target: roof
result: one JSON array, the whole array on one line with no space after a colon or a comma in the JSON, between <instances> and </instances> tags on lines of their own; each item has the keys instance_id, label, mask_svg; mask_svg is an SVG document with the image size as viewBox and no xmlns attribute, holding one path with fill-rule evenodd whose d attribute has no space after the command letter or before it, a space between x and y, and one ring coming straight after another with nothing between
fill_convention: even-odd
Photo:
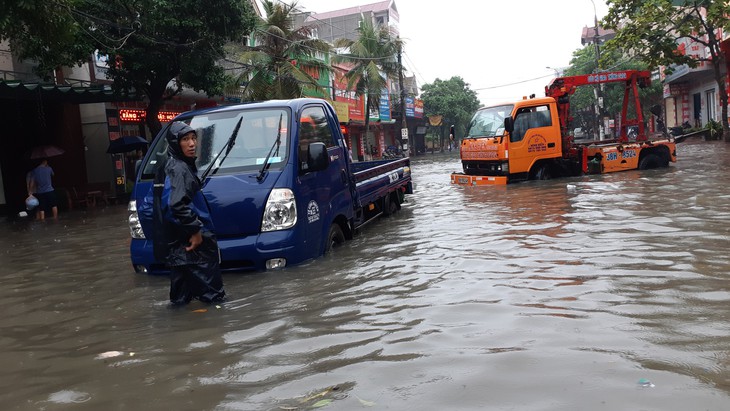
<instances>
[{"instance_id":1,"label":"roof","mask_svg":"<svg viewBox=\"0 0 730 411\"><path fill-rule=\"evenodd\" d=\"M584 26L582 30L581 39L581 44L583 45L593 43L595 38L595 26L590 27ZM600 42L604 42L611 39L615 37L615 31L611 29L606 29L599 25L598 28L598 35Z\"/></svg>"},{"instance_id":2,"label":"roof","mask_svg":"<svg viewBox=\"0 0 730 411\"><path fill-rule=\"evenodd\" d=\"M321 13L314 13L307 18L307 21L320 20L329 18L333 18L357 14L365 12L377 12L389 10L392 0L388 0L370 4L363 5Z\"/></svg>"},{"instance_id":3,"label":"roof","mask_svg":"<svg viewBox=\"0 0 730 411\"><path fill-rule=\"evenodd\" d=\"M0 99L34 100L40 97L45 101L50 101L74 103L79 104L118 101L123 101L138 100L137 96L121 95L113 92L109 86L95 85L83 87L79 86L59 85L49 83L25 82L17 80L11 81L0 81Z\"/></svg>"},{"instance_id":4,"label":"roof","mask_svg":"<svg viewBox=\"0 0 730 411\"><path fill-rule=\"evenodd\" d=\"M245 109L276 108L289 108L296 112L300 111L302 107L308 104L327 102L327 100L318 98L304 97L305 98L284 99L260 101L244 102L236 104L216 106L193 110L188 111L180 114L176 119L185 119L207 113L233 111Z\"/></svg>"}]
</instances>

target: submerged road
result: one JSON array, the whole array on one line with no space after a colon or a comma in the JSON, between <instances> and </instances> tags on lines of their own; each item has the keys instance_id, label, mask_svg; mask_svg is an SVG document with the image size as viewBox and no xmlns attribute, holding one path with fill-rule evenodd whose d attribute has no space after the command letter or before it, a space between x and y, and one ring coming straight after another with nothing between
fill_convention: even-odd
<instances>
[{"instance_id":1,"label":"submerged road","mask_svg":"<svg viewBox=\"0 0 730 411\"><path fill-rule=\"evenodd\" d=\"M168 279L134 273L129 262L125 205L62 214L58 222L0 222L0 402L3 410L352 410L724 410L730 409L730 163L730 144L689 142L678 145L679 162L665 169L523 183L505 187L451 187L448 174L461 168L456 155L427 155L412 159L416 192L394 217L379 220L330 256L278 272L224 274L229 301L219 306L196 303L174 310L167 303Z\"/></svg>"}]
</instances>

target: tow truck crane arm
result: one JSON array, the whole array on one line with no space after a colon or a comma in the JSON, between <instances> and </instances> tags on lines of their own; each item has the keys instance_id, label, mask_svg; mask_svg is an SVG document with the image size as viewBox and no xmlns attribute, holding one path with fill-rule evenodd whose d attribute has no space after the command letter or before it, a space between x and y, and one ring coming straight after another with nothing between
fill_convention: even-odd
<instances>
[{"instance_id":1,"label":"tow truck crane arm","mask_svg":"<svg viewBox=\"0 0 730 411\"><path fill-rule=\"evenodd\" d=\"M623 82L625 86L624 97L621 118L621 129L619 142L628 142L627 131L630 126L638 126L638 132L637 141L647 141L639 97L638 87L648 87L651 83L651 75L649 71L624 70L626 71L605 72L583 75L554 78L545 88L546 96L555 98L558 103L561 132L563 139L563 147L569 147L568 141L564 141L569 138L568 127L569 119L570 97L575 91L578 86L619 82ZM630 91L632 91L635 104L636 114L636 119L627 119L627 115Z\"/></svg>"}]
</instances>

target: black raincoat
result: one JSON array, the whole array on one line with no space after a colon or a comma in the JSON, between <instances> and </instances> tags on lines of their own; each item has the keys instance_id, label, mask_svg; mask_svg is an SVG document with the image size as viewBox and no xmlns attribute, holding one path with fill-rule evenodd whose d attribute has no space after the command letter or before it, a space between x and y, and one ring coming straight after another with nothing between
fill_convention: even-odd
<instances>
[{"instance_id":1,"label":"black raincoat","mask_svg":"<svg viewBox=\"0 0 730 411\"><path fill-rule=\"evenodd\" d=\"M194 158L188 158L182 152L180 145L180 138L195 130L183 122L174 122L165 134L168 144L168 157L164 164L158 167L152 192L154 240L155 257L167 263L171 271L171 283L170 298L173 303L180 304L187 303L194 297L207 302L222 300L225 294L223 287L219 266L219 251L206 201L202 193ZM200 231L204 240L195 250L186 251L190 237Z\"/></svg>"}]
</instances>

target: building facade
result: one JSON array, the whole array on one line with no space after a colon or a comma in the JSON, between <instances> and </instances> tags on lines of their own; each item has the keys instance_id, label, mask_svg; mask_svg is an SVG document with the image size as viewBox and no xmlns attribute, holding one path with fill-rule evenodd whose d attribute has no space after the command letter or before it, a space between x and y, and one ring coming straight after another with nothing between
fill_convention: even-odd
<instances>
[{"instance_id":1,"label":"building facade","mask_svg":"<svg viewBox=\"0 0 730 411\"><path fill-rule=\"evenodd\" d=\"M688 124L692 127L703 127L711 121L721 121L721 103L714 70L710 61L700 61L697 67L691 68L686 65L672 67L672 72L668 74L665 68L661 69L661 79L664 86L663 92L666 127L678 127L684 124ZM678 52L685 54L694 55L702 59L707 58L705 46L686 38L678 41ZM723 51L726 55L730 45L730 40L723 34ZM723 77L728 88L727 67L724 67Z\"/></svg>"},{"instance_id":2,"label":"building facade","mask_svg":"<svg viewBox=\"0 0 730 411\"><path fill-rule=\"evenodd\" d=\"M65 209L76 192L84 194L91 186L106 193L108 197L124 198L131 186L137 152L108 153L111 142L126 136L139 136L146 140L154 138L144 124L144 111L147 103L135 95L120 95L112 92L111 81L105 76L107 61L104 56L92 55L87 62L78 67L61 67L43 79L34 73L35 63L31 61L20 61L13 55L9 43L0 41L0 109L6 115L4 146L0 153L0 214L14 215L25 208L24 201L27 195L26 175L40 160L31 156L33 148L50 144L63 150L63 154L48 159L55 173L53 182L58 194L61 210ZM160 119L164 124L177 114L191 109L227 103L223 97L209 98L204 94L185 89L181 94L168 101L161 109ZM256 1L251 0L254 10L260 17L260 10Z\"/></svg>"},{"instance_id":3,"label":"building facade","mask_svg":"<svg viewBox=\"0 0 730 411\"><path fill-rule=\"evenodd\" d=\"M343 77L348 68L346 64L332 65L333 80L331 98L336 109L355 160L368 160L381 158L394 151L405 150L411 154L418 153L414 148L419 136L423 141L425 134L425 121L423 117L422 102L415 98L418 94L418 88L415 77L406 77L403 82L406 93L406 113L401 113L401 94L397 79L388 79L388 86L382 92L378 110L365 110L364 96L356 96L354 91L348 90ZM394 0L385 1L319 13L308 12L298 15L295 20L297 26L307 25L313 28L313 35L333 45L337 39L357 40L359 26L363 20L369 20L376 26L386 27L395 38L399 35L399 14ZM404 141L401 130L403 114L406 118L409 139ZM368 116L369 128L367 133L364 128L366 114ZM412 101L412 107L407 105ZM416 134L417 130L423 133Z\"/></svg>"}]
</instances>

